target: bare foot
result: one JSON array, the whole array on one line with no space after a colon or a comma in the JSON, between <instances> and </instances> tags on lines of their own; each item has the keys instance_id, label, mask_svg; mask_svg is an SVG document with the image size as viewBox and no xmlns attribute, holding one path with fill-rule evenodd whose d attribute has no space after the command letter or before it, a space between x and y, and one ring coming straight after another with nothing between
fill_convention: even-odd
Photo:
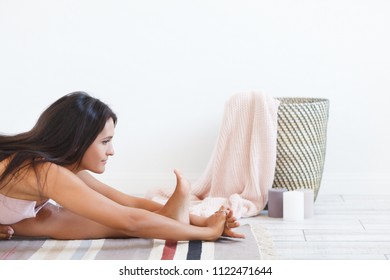
<instances>
[{"instance_id":1,"label":"bare foot","mask_svg":"<svg viewBox=\"0 0 390 280\"><path fill-rule=\"evenodd\" d=\"M11 239L13 234L14 234L14 230L10 226L6 226L0 225L0 239Z\"/></svg>"},{"instance_id":2,"label":"bare foot","mask_svg":"<svg viewBox=\"0 0 390 280\"><path fill-rule=\"evenodd\" d=\"M179 171L175 169L174 172L176 176L177 182L176 188L171 196L164 206L157 213L176 220L189 225L189 216L190 196L191 188L190 184L187 179L185 179Z\"/></svg>"}]
</instances>

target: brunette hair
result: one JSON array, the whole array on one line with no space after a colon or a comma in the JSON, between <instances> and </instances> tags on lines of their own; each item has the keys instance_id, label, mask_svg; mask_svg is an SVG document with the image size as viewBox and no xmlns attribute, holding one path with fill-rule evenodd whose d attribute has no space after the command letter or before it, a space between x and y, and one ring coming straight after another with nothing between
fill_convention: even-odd
<instances>
[{"instance_id":1,"label":"brunette hair","mask_svg":"<svg viewBox=\"0 0 390 280\"><path fill-rule=\"evenodd\" d=\"M61 166L75 164L80 164L83 155L99 134L103 129L108 119L112 118L116 126L117 120L117 116L106 104L82 91L78 91L66 95L56 101L43 112L35 125L30 131L12 136L0 135L0 162L5 159L11 158L4 171L0 176L0 183L9 176L12 178L19 171L25 167L34 166L40 162L50 162Z\"/></svg>"}]
</instances>

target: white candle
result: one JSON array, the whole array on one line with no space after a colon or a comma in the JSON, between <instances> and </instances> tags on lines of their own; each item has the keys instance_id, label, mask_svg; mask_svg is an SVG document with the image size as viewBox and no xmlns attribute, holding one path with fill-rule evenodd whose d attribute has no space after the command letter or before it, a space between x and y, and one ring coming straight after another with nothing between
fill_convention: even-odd
<instances>
[{"instance_id":1,"label":"white candle","mask_svg":"<svg viewBox=\"0 0 390 280\"><path fill-rule=\"evenodd\" d=\"M288 191L283 193L283 218L284 220L293 221L297 221L304 220L304 193L302 192L292 191Z\"/></svg>"},{"instance_id":2,"label":"white candle","mask_svg":"<svg viewBox=\"0 0 390 280\"><path fill-rule=\"evenodd\" d=\"M304 194L304 217L305 219L310 218L312 218L314 214L314 191L311 189L300 189L296 191L303 192Z\"/></svg>"}]
</instances>

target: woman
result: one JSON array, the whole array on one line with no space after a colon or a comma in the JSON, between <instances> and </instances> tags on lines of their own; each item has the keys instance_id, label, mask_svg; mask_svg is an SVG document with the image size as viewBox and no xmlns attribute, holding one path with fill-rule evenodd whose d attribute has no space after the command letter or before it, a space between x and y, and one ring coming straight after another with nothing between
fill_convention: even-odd
<instances>
[{"instance_id":1,"label":"woman","mask_svg":"<svg viewBox=\"0 0 390 280\"><path fill-rule=\"evenodd\" d=\"M46 237L57 239L88 239L118 237L135 237L177 240L215 240L222 235L240 238L245 237L230 230L239 226L232 212L221 207L215 214L207 218L189 215L189 205L190 185L176 169L175 172L177 183L174 193L164 206L152 201L124 194L104 184L96 179L87 171L103 174L108 157L114 154L112 143L117 117L107 105L83 92L74 92L59 99L44 111L31 131L13 136L0 136L0 225L0 238L9 238L14 234L19 236ZM61 207L51 204L50 199L58 203Z\"/></svg>"}]
</instances>

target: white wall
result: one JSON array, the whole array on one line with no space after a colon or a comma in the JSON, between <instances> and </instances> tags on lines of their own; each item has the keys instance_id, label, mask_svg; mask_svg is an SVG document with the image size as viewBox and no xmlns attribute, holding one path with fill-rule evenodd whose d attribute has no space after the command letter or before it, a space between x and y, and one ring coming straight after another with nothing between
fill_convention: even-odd
<instances>
[{"instance_id":1,"label":"white wall","mask_svg":"<svg viewBox=\"0 0 390 280\"><path fill-rule=\"evenodd\" d=\"M150 187L170 185L174 183L172 169L177 166L192 179L196 179L205 168L214 146L222 116L224 102L234 93L253 90L263 90L273 96L301 96L329 98L331 103L326 164L321 193L390 193L389 135L390 19L390 3L385 0L278 1L232 0L211 1L149 0L144 1L50 0L0 0L0 93L1 99L0 132L15 133L30 129L43 109L62 95L77 90L84 90L110 104L120 117L115 139L116 153L102 178L119 188L130 193L142 194Z\"/></svg>"}]
</instances>

